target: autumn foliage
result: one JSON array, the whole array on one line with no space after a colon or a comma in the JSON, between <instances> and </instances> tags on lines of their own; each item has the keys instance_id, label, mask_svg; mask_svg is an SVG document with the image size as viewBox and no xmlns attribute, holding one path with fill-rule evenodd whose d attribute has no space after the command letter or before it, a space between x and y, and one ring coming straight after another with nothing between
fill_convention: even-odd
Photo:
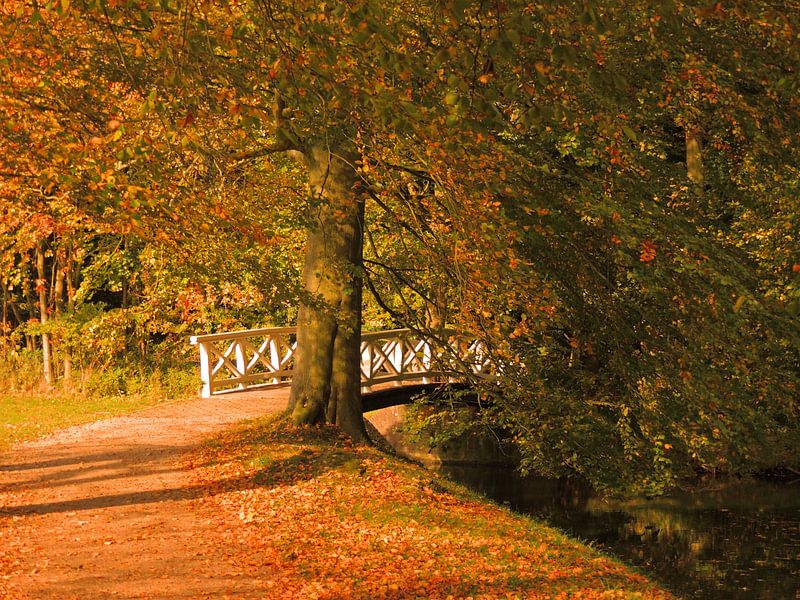
<instances>
[{"instance_id":1,"label":"autumn foliage","mask_svg":"<svg viewBox=\"0 0 800 600\"><path fill-rule=\"evenodd\" d=\"M796 460L800 364L797 147L799 125L797 12L762 2L505 2L357 2L333 4L305 1L259 4L91 1L44 4L5 3L0 26L9 43L0 90L2 152L0 202L3 271L14 347L43 345L46 333L66 359L85 351L86 323L114 330L115 355L156 346L177 357L182 334L241 325L292 323L297 305L332 332L403 324L435 334L444 324L479 335L502 370L495 383L476 383L486 407L473 426L491 429L516 444L524 468L551 475L578 474L604 490L659 492L700 470L746 473ZM327 257L325 269L311 261L300 285L300 246L305 235L333 230L347 221L359 223L349 249L364 247L362 255ZM318 157L327 154L344 181L335 211L324 185L306 192L306 182L326 182ZM30 322L58 308L73 329L49 330ZM320 397L331 387L330 355L313 388ZM36 280L52 280L44 309L34 306ZM336 289L329 299L315 292L314 275ZM32 272L37 247L43 254L46 277ZM337 412L313 409L307 418L322 421ZM359 336L347 334L351 357ZM342 304L360 294L362 284L370 297ZM357 410L357 393L344 403Z\"/></svg>"}]
</instances>

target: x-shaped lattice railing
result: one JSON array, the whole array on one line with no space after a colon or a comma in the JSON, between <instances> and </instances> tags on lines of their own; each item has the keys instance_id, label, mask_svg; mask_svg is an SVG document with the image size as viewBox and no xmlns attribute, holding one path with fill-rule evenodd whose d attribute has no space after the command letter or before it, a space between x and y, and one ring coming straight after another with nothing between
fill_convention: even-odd
<instances>
[{"instance_id":1,"label":"x-shaped lattice railing","mask_svg":"<svg viewBox=\"0 0 800 600\"><path fill-rule=\"evenodd\" d=\"M491 370L492 364L482 342L452 331L444 331L435 339L426 339L408 329L362 333L361 350L361 375L362 391L367 392L374 386L385 384L400 385L405 382L428 383L452 381L468 370L479 376L486 376ZM295 327L257 329L195 336L190 341L199 348L203 398L213 394L246 389L250 387L285 385L291 383L296 344Z\"/></svg>"}]
</instances>

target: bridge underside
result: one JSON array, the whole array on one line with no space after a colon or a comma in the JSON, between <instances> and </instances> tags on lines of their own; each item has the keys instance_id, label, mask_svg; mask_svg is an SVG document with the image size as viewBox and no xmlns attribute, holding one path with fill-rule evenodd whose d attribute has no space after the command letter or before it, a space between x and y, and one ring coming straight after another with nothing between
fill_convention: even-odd
<instances>
[{"instance_id":1,"label":"bridge underside","mask_svg":"<svg viewBox=\"0 0 800 600\"><path fill-rule=\"evenodd\" d=\"M405 384L401 386L393 386L362 393L362 409L364 413L399 405L409 404L422 394L430 394L441 393L446 390L460 392L460 401L470 404L477 403L477 397L474 392L465 395L463 392L470 389L469 385L464 383L421 383L417 384Z\"/></svg>"}]
</instances>

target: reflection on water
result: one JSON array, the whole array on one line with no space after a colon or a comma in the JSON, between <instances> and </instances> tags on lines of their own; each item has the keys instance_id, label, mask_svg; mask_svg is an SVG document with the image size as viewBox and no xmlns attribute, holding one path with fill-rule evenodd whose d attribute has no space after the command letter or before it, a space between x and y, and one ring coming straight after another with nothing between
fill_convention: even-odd
<instances>
[{"instance_id":1,"label":"reflection on water","mask_svg":"<svg viewBox=\"0 0 800 600\"><path fill-rule=\"evenodd\" d=\"M445 466L440 469L452 478L497 501L509 504L514 510L540 517L572 535L591 542L630 563L639 565L666 586L685 598L716 599L800 600L800 484L782 485L761 482L742 482L721 486L716 490L672 494L667 497L616 502L591 498L586 490L573 484L538 478L521 479L507 469L492 467Z\"/></svg>"}]
</instances>

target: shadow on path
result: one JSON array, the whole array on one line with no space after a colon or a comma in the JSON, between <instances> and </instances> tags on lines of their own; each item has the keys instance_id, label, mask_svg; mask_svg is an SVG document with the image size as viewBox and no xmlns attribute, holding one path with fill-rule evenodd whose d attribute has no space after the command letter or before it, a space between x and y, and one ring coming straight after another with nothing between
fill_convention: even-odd
<instances>
[{"instance_id":1,"label":"shadow on path","mask_svg":"<svg viewBox=\"0 0 800 600\"><path fill-rule=\"evenodd\" d=\"M0 466L0 471L17 472L43 470L48 471L26 479L22 479L0 484L0 493L13 493L20 490L43 489L116 479L137 478L155 474L179 471L181 467L170 464L176 457L195 447L191 445L138 445L106 452L73 455L58 459ZM53 470L58 467L74 466L73 468Z\"/></svg>"},{"instance_id":2,"label":"shadow on path","mask_svg":"<svg viewBox=\"0 0 800 600\"><path fill-rule=\"evenodd\" d=\"M81 511L123 506L145 505L163 502L189 500L213 496L220 493L260 488L272 488L312 479L351 459L352 454L344 452L334 455L332 460L323 463L317 459L320 453L309 450L305 450L295 455L272 463L263 469L241 477L223 479L210 484L151 490L126 492L89 498L83 498L60 501L14 505L0 507L0 517L13 517ZM130 476L138 478L140 473L133 472Z\"/></svg>"}]
</instances>

